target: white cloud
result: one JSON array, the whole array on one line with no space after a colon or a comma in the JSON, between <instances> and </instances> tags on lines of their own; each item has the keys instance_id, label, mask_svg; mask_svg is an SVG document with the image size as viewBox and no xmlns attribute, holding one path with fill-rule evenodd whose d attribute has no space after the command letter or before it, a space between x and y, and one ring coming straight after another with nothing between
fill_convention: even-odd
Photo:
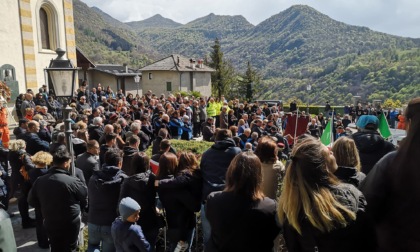
<instances>
[{"instance_id":1,"label":"white cloud","mask_svg":"<svg viewBox=\"0 0 420 252\"><path fill-rule=\"evenodd\" d=\"M420 22L420 1L414 0L357 0L353 1L343 0L324 0L320 1L302 0L261 0L259 1L251 0L144 0L140 1L136 0L81 0L91 6L95 6L119 20L125 22L142 20L150 17L156 14L160 14L165 17L184 24L197 18L205 16L210 13L214 13L218 15L243 15L250 23L257 24L295 4L305 4L312 7L336 20L350 24L369 27L374 30L402 36L420 37L420 29L417 27Z\"/></svg>"}]
</instances>

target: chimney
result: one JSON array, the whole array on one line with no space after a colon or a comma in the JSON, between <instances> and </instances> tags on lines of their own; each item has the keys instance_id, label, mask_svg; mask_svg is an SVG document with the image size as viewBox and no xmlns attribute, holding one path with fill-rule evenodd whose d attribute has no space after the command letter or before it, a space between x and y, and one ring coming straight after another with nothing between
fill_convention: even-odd
<instances>
[{"instance_id":1,"label":"chimney","mask_svg":"<svg viewBox=\"0 0 420 252\"><path fill-rule=\"evenodd\" d=\"M196 62L194 59L192 65L193 66L192 69L195 70L196 70Z\"/></svg>"},{"instance_id":2,"label":"chimney","mask_svg":"<svg viewBox=\"0 0 420 252\"><path fill-rule=\"evenodd\" d=\"M177 58L177 66L180 66L180 60L178 55Z\"/></svg>"},{"instance_id":3,"label":"chimney","mask_svg":"<svg viewBox=\"0 0 420 252\"><path fill-rule=\"evenodd\" d=\"M190 68L193 68L193 59L191 57L190 62Z\"/></svg>"},{"instance_id":4,"label":"chimney","mask_svg":"<svg viewBox=\"0 0 420 252\"><path fill-rule=\"evenodd\" d=\"M202 69L203 69L203 59L201 59L197 62L199 63L199 68Z\"/></svg>"},{"instance_id":5,"label":"chimney","mask_svg":"<svg viewBox=\"0 0 420 252\"><path fill-rule=\"evenodd\" d=\"M123 65L125 68L125 73L128 73L128 64L124 63Z\"/></svg>"}]
</instances>

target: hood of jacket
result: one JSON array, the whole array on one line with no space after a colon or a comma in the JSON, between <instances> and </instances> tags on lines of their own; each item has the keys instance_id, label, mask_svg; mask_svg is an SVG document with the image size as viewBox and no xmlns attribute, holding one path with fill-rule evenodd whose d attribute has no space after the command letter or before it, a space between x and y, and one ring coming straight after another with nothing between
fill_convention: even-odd
<instances>
[{"instance_id":1,"label":"hood of jacket","mask_svg":"<svg viewBox=\"0 0 420 252\"><path fill-rule=\"evenodd\" d=\"M149 178L150 180L151 171L146 171L146 172L133 175L129 177L127 182L130 188L131 188L138 192L143 192L149 190L148 188Z\"/></svg>"},{"instance_id":2,"label":"hood of jacket","mask_svg":"<svg viewBox=\"0 0 420 252\"><path fill-rule=\"evenodd\" d=\"M234 140L230 138L229 138L215 142L215 144L213 144L211 148L218 150L226 150L228 148L232 147L236 147Z\"/></svg>"},{"instance_id":3,"label":"hood of jacket","mask_svg":"<svg viewBox=\"0 0 420 252\"><path fill-rule=\"evenodd\" d=\"M135 148L128 146L124 146L123 150L124 156L131 156L139 152L139 150Z\"/></svg>"},{"instance_id":4,"label":"hood of jacket","mask_svg":"<svg viewBox=\"0 0 420 252\"><path fill-rule=\"evenodd\" d=\"M385 140L381 137L379 133L375 131L365 130L354 133L351 137L354 139L354 140L357 147L360 152L368 153L371 152L376 152L384 147L384 142Z\"/></svg>"},{"instance_id":5,"label":"hood of jacket","mask_svg":"<svg viewBox=\"0 0 420 252\"><path fill-rule=\"evenodd\" d=\"M95 178L95 182L104 185L108 184L121 183L126 176L124 172L117 167L115 166L108 166L104 163L101 170L95 171L94 172Z\"/></svg>"},{"instance_id":6,"label":"hood of jacket","mask_svg":"<svg viewBox=\"0 0 420 252\"><path fill-rule=\"evenodd\" d=\"M352 184L356 186L360 186L359 185L365 177L366 175L363 173L358 171L356 167L351 167L339 166L337 170L334 173L335 176L343 182Z\"/></svg>"}]
</instances>

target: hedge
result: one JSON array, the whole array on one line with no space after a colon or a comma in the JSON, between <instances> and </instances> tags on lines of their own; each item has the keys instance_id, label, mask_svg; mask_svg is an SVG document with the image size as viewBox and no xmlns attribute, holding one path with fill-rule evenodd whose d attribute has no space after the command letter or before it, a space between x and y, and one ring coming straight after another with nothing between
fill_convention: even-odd
<instances>
[{"instance_id":1,"label":"hedge","mask_svg":"<svg viewBox=\"0 0 420 252\"><path fill-rule=\"evenodd\" d=\"M203 153L208 149L214 144L214 142L200 141L190 140L192 141L180 140L176 140L172 139L171 142L172 147L178 152L183 151L191 152L195 154L201 155ZM151 151L152 153L152 147L150 147L146 150L146 154L150 157L152 156Z\"/></svg>"}]
</instances>

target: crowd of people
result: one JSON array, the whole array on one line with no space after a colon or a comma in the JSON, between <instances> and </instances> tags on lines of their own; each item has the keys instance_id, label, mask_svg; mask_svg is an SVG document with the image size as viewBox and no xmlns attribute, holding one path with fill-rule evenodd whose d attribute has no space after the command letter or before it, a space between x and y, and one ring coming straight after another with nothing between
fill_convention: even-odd
<instances>
[{"instance_id":1,"label":"crowd of people","mask_svg":"<svg viewBox=\"0 0 420 252\"><path fill-rule=\"evenodd\" d=\"M184 97L179 95L157 96L150 91L143 96L124 95L121 89L115 93L108 86L104 91L101 85L89 90L85 81L69 103L73 109L70 114L73 134L67 139L61 119L62 106L43 86L35 96L30 92L21 96L19 126L13 132L17 140L12 141L3 155L10 165L11 172L0 170L1 176L10 176L10 185L0 183L3 208L7 209L8 200L19 193L18 205L23 228L36 227L38 246L56 251L71 251L76 250L81 223L86 223L88 230L88 251L155 251L159 232L165 226L170 251L190 251L196 234L197 218L196 213L200 213L204 251L277 251L279 234L283 234L288 251L415 251L420 249L420 239L414 229L419 222L416 213L419 199L416 180L419 175L416 169L420 127L420 98L412 99L405 112L405 125L408 135L396 152L394 145L382 138L378 131L379 122L377 114L369 112L358 115L346 110L343 116L331 112L327 105L324 113L309 118L306 133L296 137L283 134L289 116L295 112L293 103L288 112L283 111L282 104L275 105L242 102L237 99L228 101L224 98ZM214 142L209 150L197 154L175 150L171 144L172 139L192 140L200 138L204 141ZM329 149L319 141L329 117L333 117L335 144ZM358 128L356 134L346 130L351 122L355 122ZM67 147L69 138L75 152L72 158ZM36 219L32 219L28 212L30 206L34 207ZM76 165L75 174L70 174L73 158ZM152 156L145 153L150 147Z\"/></svg>"}]
</instances>

